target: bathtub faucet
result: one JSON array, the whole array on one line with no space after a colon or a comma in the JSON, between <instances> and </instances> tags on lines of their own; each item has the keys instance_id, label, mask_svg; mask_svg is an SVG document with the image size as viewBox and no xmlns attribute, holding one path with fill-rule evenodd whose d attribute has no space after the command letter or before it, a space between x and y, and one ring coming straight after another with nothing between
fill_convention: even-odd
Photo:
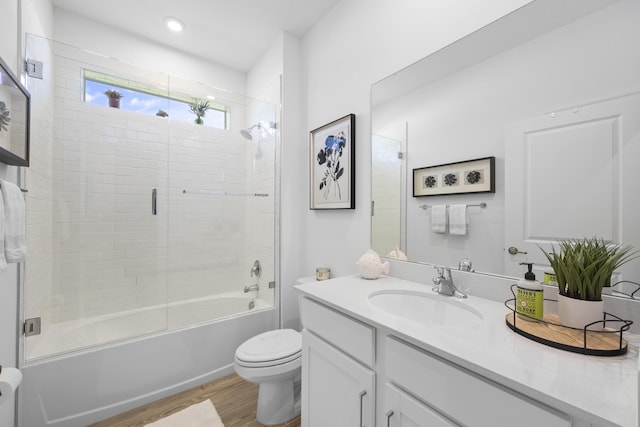
<instances>
[{"instance_id":1,"label":"bathtub faucet","mask_svg":"<svg viewBox=\"0 0 640 427\"><path fill-rule=\"evenodd\" d=\"M251 291L258 291L259 289L259 285L257 284L250 286L245 286L244 289L244 293L247 293Z\"/></svg>"}]
</instances>

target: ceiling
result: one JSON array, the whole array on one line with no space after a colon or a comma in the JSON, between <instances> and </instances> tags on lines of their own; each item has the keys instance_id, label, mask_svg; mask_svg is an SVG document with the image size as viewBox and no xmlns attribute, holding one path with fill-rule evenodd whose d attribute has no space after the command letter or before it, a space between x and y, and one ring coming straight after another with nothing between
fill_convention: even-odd
<instances>
[{"instance_id":1,"label":"ceiling","mask_svg":"<svg viewBox=\"0 0 640 427\"><path fill-rule=\"evenodd\" d=\"M340 0L118 0L98 1L76 0L52 0L54 6L116 28L192 54L240 71L248 71L256 62L280 33L284 31L300 37ZM163 20L164 16L175 16L185 23L185 29L180 33L171 32L165 26Z\"/></svg>"}]
</instances>

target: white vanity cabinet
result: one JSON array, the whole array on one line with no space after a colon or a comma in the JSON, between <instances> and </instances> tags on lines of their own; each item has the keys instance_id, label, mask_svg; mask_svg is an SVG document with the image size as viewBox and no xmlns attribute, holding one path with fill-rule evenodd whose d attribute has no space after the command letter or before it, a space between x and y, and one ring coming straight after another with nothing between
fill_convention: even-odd
<instances>
[{"instance_id":1,"label":"white vanity cabinet","mask_svg":"<svg viewBox=\"0 0 640 427\"><path fill-rule=\"evenodd\" d=\"M359 427L375 427L375 385L376 375L373 369L375 330L371 327L307 299L302 299L301 304L302 321L304 326L302 337L302 425L306 427L350 426Z\"/></svg>"},{"instance_id":2,"label":"white vanity cabinet","mask_svg":"<svg viewBox=\"0 0 640 427\"><path fill-rule=\"evenodd\" d=\"M409 307L393 307L394 312L380 308L370 301L373 296L390 293L419 296L430 292L423 284L390 277L372 281L354 275L298 286L303 330L302 427L424 427L439 426L500 427L506 426L565 427L638 427L639 364L638 351L640 335L626 334L631 350L627 355L610 358L591 357L551 348L516 334L505 325L506 308L503 301L476 297L472 293L465 301L442 298L442 303L477 311L482 319L472 325L449 323L438 319L414 320Z\"/></svg>"},{"instance_id":3,"label":"white vanity cabinet","mask_svg":"<svg viewBox=\"0 0 640 427\"><path fill-rule=\"evenodd\" d=\"M440 425L447 426L460 424L477 427L515 426L524 427L571 427L572 423L569 417L496 384L412 345L393 337L389 336L385 340L385 364L384 369L387 380L417 397L425 403L425 410L441 416L443 421L419 423L414 425L423 426ZM402 425L392 423L388 426L397 426Z\"/></svg>"},{"instance_id":4,"label":"white vanity cabinet","mask_svg":"<svg viewBox=\"0 0 640 427\"><path fill-rule=\"evenodd\" d=\"M303 328L302 407L302 427L363 427L449 427L463 425L478 427L491 427L515 425L525 427L572 427L572 422L568 416L494 383L392 335L393 331L374 327L308 298L301 298L301 312ZM378 356L375 349L375 342L379 341Z\"/></svg>"}]
</instances>

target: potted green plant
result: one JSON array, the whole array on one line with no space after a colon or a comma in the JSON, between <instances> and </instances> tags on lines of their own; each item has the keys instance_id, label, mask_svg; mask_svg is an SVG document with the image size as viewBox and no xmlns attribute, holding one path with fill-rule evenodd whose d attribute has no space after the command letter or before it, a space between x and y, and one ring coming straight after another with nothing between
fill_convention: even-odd
<instances>
[{"instance_id":1,"label":"potted green plant","mask_svg":"<svg viewBox=\"0 0 640 427\"><path fill-rule=\"evenodd\" d=\"M555 273L558 285L558 314L560 323L566 326L582 329L589 323L603 320L603 308L602 289L610 283L613 272L627 262L638 257L638 251L633 252L630 246L609 243L602 239L595 237L581 240L575 239L560 241L558 251L554 246L551 253L543 251Z\"/></svg>"},{"instance_id":2,"label":"potted green plant","mask_svg":"<svg viewBox=\"0 0 640 427\"><path fill-rule=\"evenodd\" d=\"M214 108L210 106L209 101L205 101L198 99L194 99L194 101L189 104L189 111L196 115L196 120L195 118L194 123L201 125L205 122L201 118L205 116L207 110Z\"/></svg>"},{"instance_id":3,"label":"potted green plant","mask_svg":"<svg viewBox=\"0 0 640 427\"><path fill-rule=\"evenodd\" d=\"M113 108L119 108L120 106L120 99L125 95L122 95L119 91L111 89L108 90L103 93L108 97L109 106Z\"/></svg>"}]
</instances>

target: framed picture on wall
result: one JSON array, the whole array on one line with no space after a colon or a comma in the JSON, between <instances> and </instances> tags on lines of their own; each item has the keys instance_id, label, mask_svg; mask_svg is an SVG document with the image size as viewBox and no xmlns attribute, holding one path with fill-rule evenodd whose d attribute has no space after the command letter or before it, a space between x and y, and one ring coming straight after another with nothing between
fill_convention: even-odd
<instances>
[{"instance_id":1,"label":"framed picture on wall","mask_svg":"<svg viewBox=\"0 0 640 427\"><path fill-rule=\"evenodd\" d=\"M0 57L0 162L10 165L23 166L29 166L29 143L30 121L30 95Z\"/></svg>"},{"instance_id":2,"label":"framed picture on wall","mask_svg":"<svg viewBox=\"0 0 640 427\"><path fill-rule=\"evenodd\" d=\"M413 197L473 193L495 193L495 156L451 163L413 169Z\"/></svg>"},{"instance_id":3,"label":"framed picture on wall","mask_svg":"<svg viewBox=\"0 0 640 427\"><path fill-rule=\"evenodd\" d=\"M309 132L310 134L310 209L355 209L355 114L350 114Z\"/></svg>"}]
</instances>

